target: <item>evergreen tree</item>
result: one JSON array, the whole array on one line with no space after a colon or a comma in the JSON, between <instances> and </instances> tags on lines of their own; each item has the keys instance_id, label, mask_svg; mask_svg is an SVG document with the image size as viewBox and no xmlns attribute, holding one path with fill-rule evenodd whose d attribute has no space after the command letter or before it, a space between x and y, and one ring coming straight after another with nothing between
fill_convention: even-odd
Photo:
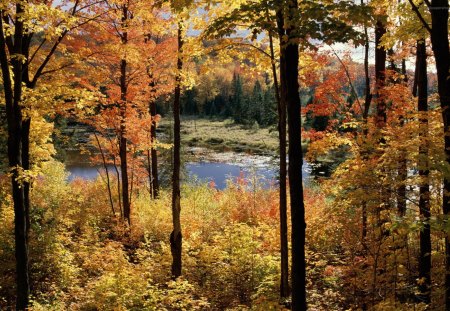
<instances>
[{"instance_id":1,"label":"evergreen tree","mask_svg":"<svg viewBox=\"0 0 450 311\"><path fill-rule=\"evenodd\" d=\"M261 121L261 125L264 126L268 126L275 125L277 122L277 106L276 99L274 95L275 94L273 85L268 85L266 89L263 94L262 110Z\"/></svg>"},{"instance_id":2,"label":"evergreen tree","mask_svg":"<svg viewBox=\"0 0 450 311\"><path fill-rule=\"evenodd\" d=\"M243 104L243 85L242 80L239 74L235 73L234 72L232 83L232 93L231 100L230 104L233 118L234 119L236 123L242 123L243 119L242 120L243 110L242 112Z\"/></svg>"},{"instance_id":3,"label":"evergreen tree","mask_svg":"<svg viewBox=\"0 0 450 311\"><path fill-rule=\"evenodd\" d=\"M196 99L197 94L197 90L194 86L194 88L187 90L184 95L183 98L182 111L181 109L182 114L193 115L197 115L199 112L199 105L197 100Z\"/></svg>"},{"instance_id":4,"label":"evergreen tree","mask_svg":"<svg viewBox=\"0 0 450 311\"><path fill-rule=\"evenodd\" d=\"M250 102L251 116L252 121L256 121L260 126L262 123L262 117L264 106L263 107L264 97L262 87L259 81L257 80L256 79L252 93Z\"/></svg>"}]
</instances>

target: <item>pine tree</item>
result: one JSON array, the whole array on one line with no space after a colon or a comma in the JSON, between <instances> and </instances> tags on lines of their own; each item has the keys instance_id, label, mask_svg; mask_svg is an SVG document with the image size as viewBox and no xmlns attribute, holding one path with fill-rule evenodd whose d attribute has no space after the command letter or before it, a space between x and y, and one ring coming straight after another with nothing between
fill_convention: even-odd
<instances>
[{"instance_id":1,"label":"pine tree","mask_svg":"<svg viewBox=\"0 0 450 311\"><path fill-rule=\"evenodd\" d=\"M242 109L244 105L243 86L242 80L239 74L235 73L234 72L232 83L232 88L233 86L231 101L230 103L232 115L236 123L242 123L243 121L242 115L243 113Z\"/></svg>"}]
</instances>

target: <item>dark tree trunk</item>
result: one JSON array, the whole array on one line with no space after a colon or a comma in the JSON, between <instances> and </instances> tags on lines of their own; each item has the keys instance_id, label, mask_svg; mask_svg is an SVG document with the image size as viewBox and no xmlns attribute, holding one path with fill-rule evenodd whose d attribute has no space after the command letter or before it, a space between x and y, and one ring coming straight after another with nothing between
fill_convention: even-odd
<instances>
[{"instance_id":1,"label":"dark tree trunk","mask_svg":"<svg viewBox=\"0 0 450 311\"><path fill-rule=\"evenodd\" d=\"M174 118L174 138L173 161L172 192L172 207L173 229L170 236L170 241L172 257L173 258L171 270L172 276L175 279L181 276L182 268L182 239L180 213L181 213L180 194L180 150L181 146L180 127L180 108L181 86L181 72L183 67L182 54L183 43L182 22L179 22L178 29L178 47L177 74L174 98L173 112Z\"/></svg>"},{"instance_id":2,"label":"dark tree trunk","mask_svg":"<svg viewBox=\"0 0 450 311\"><path fill-rule=\"evenodd\" d=\"M116 163L116 158L117 157L113 156L113 165L115 170L117 182L117 190L119 209L120 213L120 217L123 218L125 216L123 216L122 197L121 184L120 177L121 175Z\"/></svg>"},{"instance_id":3,"label":"dark tree trunk","mask_svg":"<svg viewBox=\"0 0 450 311\"><path fill-rule=\"evenodd\" d=\"M152 178L152 174L151 157L151 151L149 150L147 150L147 170L149 182L149 193L151 198L154 198L153 187Z\"/></svg>"},{"instance_id":4,"label":"dark tree trunk","mask_svg":"<svg viewBox=\"0 0 450 311\"><path fill-rule=\"evenodd\" d=\"M279 179L280 183L279 190L280 234L280 246L281 264L280 269L281 273L280 288L280 297L285 298L289 297L290 291L289 285L288 238L287 211L287 188L286 184L287 176L286 149L287 145L286 138L286 103L285 82L281 82L281 86L278 82L277 72L275 62L275 56L272 36L270 33L270 49L272 61L272 73L274 78L275 92L277 103L278 116L279 148L280 165ZM280 49L283 49L282 40L284 33L285 35L283 15L280 7L276 13L278 35L280 42ZM280 78L282 81L285 77L285 59L282 52L280 55Z\"/></svg>"},{"instance_id":5,"label":"dark tree trunk","mask_svg":"<svg viewBox=\"0 0 450 311\"><path fill-rule=\"evenodd\" d=\"M24 310L28 308L29 304L29 286L28 263L28 253L25 200L23 188L20 179L20 170L22 167L22 158L21 154L22 142L22 113L20 104L22 93L22 62L17 58L10 59L14 75L14 88L11 78L6 47L5 35L3 31L3 24L0 18L0 61L3 79L4 95L5 100L8 130L8 159L12 174L11 179L13 203L14 207L15 239L16 275L17 296L16 299L16 310ZM14 44L12 53L19 55L23 54L22 50L23 28L23 22L18 19L15 22ZM21 4L16 4L16 12L19 16L24 11Z\"/></svg>"},{"instance_id":6,"label":"dark tree trunk","mask_svg":"<svg viewBox=\"0 0 450 311\"><path fill-rule=\"evenodd\" d=\"M386 59L386 51L384 47L380 46L382 37L386 32L386 29L383 21L379 19L376 23L375 34L375 42L376 46L375 55L375 63L376 97L377 109L376 122L377 128L383 128L386 124L387 119L386 110L386 104L384 100L381 95L380 90L384 87L385 83Z\"/></svg>"},{"instance_id":7,"label":"dark tree trunk","mask_svg":"<svg viewBox=\"0 0 450 311\"><path fill-rule=\"evenodd\" d=\"M386 125L387 120L386 107L386 103L382 95L382 90L385 86L385 77L387 53L383 46L381 46L381 40L386 31L385 25L383 20L385 17L381 15L377 17L375 28L375 89L374 91L376 103L376 111L375 120L377 144L378 143L380 147L386 142L383 136L382 130ZM375 225L376 230L373 232L378 232L376 238L376 242L380 248L383 242L383 237L389 234L383 225L387 221L382 212L382 211L387 210L389 205L389 189L384 185L378 189L374 189L371 191L377 191L379 198L379 207L375 207L374 211ZM383 262L379 256L379 252L374 255L374 264L372 268L373 275L372 278L372 284L371 299L373 306L377 297L377 290L378 278L380 274L384 274L384 269L380 267ZM378 174L379 180L384 180L387 172L382 168ZM382 148L380 148L375 156L381 158L383 153Z\"/></svg>"},{"instance_id":8,"label":"dark tree trunk","mask_svg":"<svg viewBox=\"0 0 450 311\"><path fill-rule=\"evenodd\" d=\"M126 116L126 85L122 84L122 80L125 81L126 60L122 60L120 63L121 73L121 86L122 99L120 105L120 115L121 119L120 124L120 136L119 147L120 165L120 169L122 184L122 197L123 217L127 220L128 224L131 224L130 213L131 213L128 180L127 145L126 131L127 131L125 120Z\"/></svg>"},{"instance_id":9,"label":"dark tree trunk","mask_svg":"<svg viewBox=\"0 0 450 311\"><path fill-rule=\"evenodd\" d=\"M22 155L22 166L24 170L30 170L31 163L30 154L30 138L31 120L31 116L28 116L22 120ZM31 227L30 214L30 208L31 203L30 198L31 183L27 180L23 181L24 195L25 212L26 224L26 237L28 241ZM32 89L36 87L36 82L32 83L29 76L29 62L24 62L22 70L22 81L26 86L28 88ZM22 47L22 52L24 56L27 61L29 58L29 51L31 40L32 35L27 34L23 36Z\"/></svg>"},{"instance_id":10,"label":"dark tree trunk","mask_svg":"<svg viewBox=\"0 0 450 311\"><path fill-rule=\"evenodd\" d=\"M404 217L406 214L406 209L407 205L406 198L406 184L405 182L407 178L407 171L406 150L400 150L399 163L397 172L398 176L397 175L399 184L397 188L397 210L399 217ZM404 121L401 119L401 126L403 126Z\"/></svg>"},{"instance_id":11,"label":"dark tree trunk","mask_svg":"<svg viewBox=\"0 0 450 311\"><path fill-rule=\"evenodd\" d=\"M97 134L94 131L94 136L96 140L102 159L103 166L105 170L106 176L106 181L107 185L108 193L109 200L113 215L115 216L116 215L113 201L112 194L110 178L108 167L106 159L105 154L98 138Z\"/></svg>"},{"instance_id":12,"label":"dark tree trunk","mask_svg":"<svg viewBox=\"0 0 450 311\"><path fill-rule=\"evenodd\" d=\"M407 153L404 148L400 148L399 153L397 173L397 187L396 192L397 208L397 212L399 217L404 217L406 214L407 201L406 200L406 190L407 168L407 161L406 157ZM390 63L389 68L391 72L399 72L393 59L394 55L394 51L391 47L388 52L389 53ZM399 126L403 127L405 123L405 116L400 114L399 119ZM407 82L406 75L406 68L403 68L403 60L402 62L401 74L405 75L405 79L403 82ZM402 83L402 80L396 80L391 77L390 82L394 84Z\"/></svg>"},{"instance_id":13,"label":"dark tree trunk","mask_svg":"<svg viewBox=\"0 0 450 311\"><path fill-rule=\"evenodd\" d=\"M20 181L20 174L18 170L14 168L12 176L12 185L15 219L15 249L16 263L17 285L17 291L16 310L23 310L27 309L29 302L29 286L28 263L27 222L25 204L24 189ZM14 99L14 110L13 115L8 118L8 155L10 167L20 168L22 164L21 161L21 140L20 138L22 130L21 113L18 100ZM20 93L17 89L22 87L15 87L15 92L15 98L20 98ZM15 82L18 83L17 78Z\"/></svg>"},{"instance_id":14,"label":"dark tree trunk","mask_svg":"<svg viewBox=\"0 0 450 311\"><path fill-rule=\"evenodd\" d=\"M376 23L375 28L375 85L376 107L376 126L378 137L378 143L381 145L385 143L385 139L382 135L381 129L385 127L387 122L386 103L382 95L382 90L385 86L386 81L386 65L387 53L383 46L381 46L381 40L386 31L385 25L383 20L384 16L379 16ZM386 209L388 206L389 190L382 186L379 191L381 207L375 209L375 216L377 220L376 227L382 229L384 220L382 218L381 209ZM382 235L387 233L384 229L378 238L381 244ZM384 170L382 168L379 178L382 179L385 174ZM380 151L379 158L382 155Z\"/></svg>"},{"instance_id":15,"label":"dark tree trunk","mask_svg":"<svg viewBox=\"0 0 450 311\"><path fill-rule=\"evenodd\" d=\"M366 141L368 133L368 117L371 103L372 99L372 95L370 87L369 62L369 49L370 51L369 41L368 30L366 26L364 28L365 39L364 60L365 84L365 96L363 116L363 139ZM362 241L364 244L367 234L367 202L363 201L361 207L362 208L361 215L361 223L362 221L361 230L361 235ZM363 158L367 158L367 152L364 151ZM365 3L361 0L361 6Z\"/></svg>"},{"instance_id":16,"label":"dark tree trunk","mask_svg":"<svg viewBox=\"0 0 450 311\"><path fill-rule=\"evenodd\" d=\"M289 1L286 18L288 25L286 28L286 34L289 40L281 52L285 56L284 68L285 74L281 81L285 86L288 122L289 156L289 166L288 170L291 205L291 221L292 231L291 235L292 251L292 311L307 310L306 295L306 273L305 250L305 235L306 231L305 212L303 198L302 169L301 126L301 106L299 92L298 72L299 60L299 45L296 39L295 16L298 9L298 0Z\"/></svg>"},{"instance_id":17,"label":"dark tree trunk","mask_svg":"<svg viewBox=\"0 0 450 311\"><path fill-rule=\"evenodd\" d=\"M153 118L157 115L156 107L156 103L151 103L150 106L150 111L152 119L151 130L150 134L151 136L152 149L151 150L151 171L152 177L151 175L152 180L151 184L153 196L155 198L157 198L159 194L159 188L158 165L158 157L156 148L154 148L154 144L156 143L156 123Z\"/></svg>"},{"instance_id":18,"label":"dark tree trunk","mask_svg":"<svg viewBox=\"0 0 450 311\"><path fill-rule=\"evenodd\" d=\"M129 192L128 167L127 158L127 141L126 134L127 130L126 125L127 96L127 84L126 77L127 61L123 58L120 63L120 89L121 93L120 110L120 118L121 116L120 125L119 150L121 174L122 188L122 198L123 214L129 225L131 225L131 208ZM125 4L122 9L122 23L125 27L128 17L128 9ZM125 30L121 35L122 44L128 44L128 34Z\"/></svg>"},{"instance_id":19,"label":"dark tree trunk","mask_svg":"<svg viewBox=\"0 0 450 311\"><path fill-rule=\"evenodd\" d=\"M21 152L22 162L22 166L24 170L30 170L30 136L31 118L26 118L22 124L22 148ZM29 181L23 181L24 197L25 216L26 222L26 237L28 241L29 235L31 223L30 218L30 186L31 186Z\"/></svg>"},{"instance_id":20,"label":"dark tree trunk","mask_svg":"<svg viewBox=\"0 0 450 311\"><path fill-rule=\"evenodd\" d=\"M416 70L418 98L419 124L420 129L419 134L420 138L419 155L419 169L420 183L419 190L420 194L419 201L419 206L420 214L424 223L423 228L420 233L419 279L422 281L419 284L420 295L419 298L426 303L430 303L431 277L431 232L429 220L430 220L430 204L429 200L430 194L430 188L428 178L429 174L428 151L428 103L427 99L428 95L427 86L428 88L427 73L427 60L425 39L417 43L417 55Z\"/></svg>"},{"instance_id":21,"label":"dark tree trunk","mask_svg":"<svg viewBox=\"0 0 450 311\"><path fill-rule=\"evenodd\" d=\"M450 128L450 81L449 77L450 63L450 56L448 32L449 4L448 0L432 0L430 9L432 21L431 34L432 49L434 53L436 65L438 82L438 91L440 99L445 134L444 137L444 147L447 163L450 164L450 136L448 135ZM445 292L446 310L450 310L450 239L446 235L445 242L446 263L445 284ZM446 217L450 217L450 176L444 174L443 205L443 212Z\"/></svg>"},{"instance_id":22,"label":"dark tree trunk","mask_svg":"<svg viewBox=\"0 0 450 311\"><path fill-rule=\"evenodd\" d=\"M365 84L365 96L363 116L364 124L364 132L366 136L367 134L367 122L370 109L370 107L372 99L372 95L370 85L369 59L369 53L370 49L368 32L367 27L364 27L365 38L364 53L364 62Z\"/></svg>"}]
</instances>

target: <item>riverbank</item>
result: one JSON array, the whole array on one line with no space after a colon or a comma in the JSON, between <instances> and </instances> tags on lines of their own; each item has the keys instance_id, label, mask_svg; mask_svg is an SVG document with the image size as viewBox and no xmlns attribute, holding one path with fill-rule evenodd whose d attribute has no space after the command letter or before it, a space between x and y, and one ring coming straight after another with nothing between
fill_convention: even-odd
<instances>
[{"instance_id":1,"label":"riverbank","mask_svg":"<svg viewBox=\"0 0 450 311\"><path fill-rule=\"evenodd\" d=\"M229 119L222 120L205 118L193 116L183 116L181 124L181 137L183 146L190 148L203 148L210 149L217 152L233 152L267 156L277 156L279 147L278 132L275 127L263 128L255 126L251 128L235 123ZM60 159L64 161L65 155L65 151L89 148L95 146L89 146L89 138L92 133L92 129L86 125L79 123L75 123L60 129L63 138L54 137L58 143L62 145L57 148L61 152ZM173 122L171 118L167 116L162 118L158 126L157 133L158 140L164 143L172 143L171 133L173 128ZM306 152L307 142L302 142L302 149Z\"/></svg>"},{"instance_id":2,"label":"riverbank","mask_svg":"<svg viewBox=\"0 0 450 311\"><path fill-rule=\"evenodd\" d=\"M181 133L182 143L186 146L207 148L222 152L228 151L241 152L262 155L273 155L277 152L278 146L278 133L276 129L253 127L255 128L246 128L242 125L236 124L231 120L218 120L201 118L190 116L183 116L181 124ZM170 118L163 118L159 125L159 130L166 135L170 135L170 131L172 126L172 122Z\"/></svg>"}]
</instances>

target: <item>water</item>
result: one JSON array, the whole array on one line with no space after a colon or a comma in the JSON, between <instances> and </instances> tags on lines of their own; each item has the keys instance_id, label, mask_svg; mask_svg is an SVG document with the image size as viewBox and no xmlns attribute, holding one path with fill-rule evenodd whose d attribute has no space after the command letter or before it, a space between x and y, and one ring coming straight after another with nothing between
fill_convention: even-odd
<instances>
[{"instance_id":1,"label":"water","mask_svg":"<svg viewBox=\"0 0 450 311\"><path fill-rule=\"evenodd\" d=\"M184 169L186 173L183 182L193 183L196 182L213 184L215 188L221 190L226 188L228 181L236 182L238 178L243 178L251 184L256 181L259 186L266 188L276 186L278 182L278 171L277 164L271 157L250 155L235 153L214 153L204 157L198 157L199 161L186 163ZM69 181L79 178L87 180L94 180L99 176L99 172L104 170L103 165L92 165L89 161L88 157L78 154L69 154L69 164L65 165L70 173ZM314 173L314 167L305 162L302 169L303 179L307 184ZM116 170L111 164L108 169L111 178L116 178Z\"/></svg>"},{"instance_id":2,"label":"water","mask_svg":"<svg viewBox=\"0 0 450 311\"><path fill-rule=\"evenodd\" d=\"M199 180L201 182L213 182L215 188L222 190L222 189L226 188L228 181L235 182L240 178L247 180L251 186L255 179L258 184L264 188L269 188L278 184L278 170L272 166L246 166L239 164L212 162L191 162L186 164L185 168L188 176L187 181ZM311 170L309 166L306 162L303 167L303 179L305 180L309 178Z\"/></svg>"},{"instance_id":3,"label":"water","mask_svg":"<svg viewBox=\"0 0 450 311\"><path fill-rule=\"evenodd\" d=\"M82 163L78 164L72 164L66 165L66 170L70 173L69 177L69 181L73 181L74 179L79 178L87 180L95 180L99 176L99 172L104 170L103 165L91 165L87 163ZM116 172L114 166L108 165L108 170L110 175L116 176Z\"/></svg>"},{"instance_id":4,"label":"water","mask_svg":"<svg viewBox=\"0 0 450 311\"><path fill-rule=\"evenodd\" d=\"M269 166L247 167L239 164L216 162L190 162L185 165L186 176L184 179L185 182L191 183L195 182L206 183L213 183L216 188L221 190L226 188L228 181L236 182L238 178L243 178L251 182L256 178L258 184L264 188L268 188L277 185L278 173L277 169ZM84 163L76 164L67 165L67 170L70 172L69 181L79 178L87 180L94 180L99 176L99 172L104 170L103 165L91 165ZM303 167L303 180L309 179L311 170L309 164L305 163ZM108 166L109 173L111 178L116 178L116 172L114 166Z\"/></svg>"}]
</instances>

